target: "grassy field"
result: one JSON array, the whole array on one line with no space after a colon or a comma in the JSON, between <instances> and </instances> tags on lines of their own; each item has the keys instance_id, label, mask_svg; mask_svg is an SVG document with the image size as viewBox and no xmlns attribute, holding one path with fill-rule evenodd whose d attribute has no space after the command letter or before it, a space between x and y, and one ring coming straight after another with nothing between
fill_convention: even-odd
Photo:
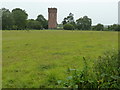
<instances>
[{"instance_id":1,"label":"grassy field","mask_svg":"<svg viewBox=\"0 0 120 90\"><path fill-rule=\"evenodd\" d=\"M3 55L3 78L2 85L3 83L3 88L30 88L35 87L33 88L46 87L54 87L51 82L50 84L51 79L61 80L60 79L64 80L67 75L65 71L69 68L77 68L82 69L83 67L83 57L88 58L90 58L89 65L93 66L92 65L94 59L103 54L104 51L108 50L112 50L113 48L117 49L118 47L118 32L108 32L102 31L104 32L98 31L66 31L58 30L60 31L54 30L44 30L36 31L38 30L28 31L19 30L17 31L3 31L2 35L3 35L2 41L3 49L2 51Z\"/></svg>"}]
</instances>

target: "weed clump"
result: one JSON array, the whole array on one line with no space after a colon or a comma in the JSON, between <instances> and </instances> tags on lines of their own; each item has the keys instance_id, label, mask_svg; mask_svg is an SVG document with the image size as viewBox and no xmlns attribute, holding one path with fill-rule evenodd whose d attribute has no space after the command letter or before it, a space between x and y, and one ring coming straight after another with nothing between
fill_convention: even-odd
<instances>
[{"instance_id":1,"label":"weed clump","mask_svg":"<svg viewBox=\"0 0 120 90\"><path fill-rule=\"evenodd\" d=\"M70 75L66 78L67 79L58 84L64 87L71 88L111 88L120 89L120 61L119 59L120 55L120 51L114 50L111 51L109 51L105 52L103 56L99 56L95 61L93 65L93 67L89 67L87 60L83 56L84 66L83 70L75 69L68 69ZM92 74L88 72L92 69Z\"/></svg>"}]
</instances>

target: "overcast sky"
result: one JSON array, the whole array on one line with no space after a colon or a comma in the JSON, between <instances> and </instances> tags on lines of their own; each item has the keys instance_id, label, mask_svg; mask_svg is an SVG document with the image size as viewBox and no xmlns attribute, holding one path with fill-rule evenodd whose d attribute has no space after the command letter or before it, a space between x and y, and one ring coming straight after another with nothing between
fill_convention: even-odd
<instances>
[{"instance_id":1,"label":"overcast sky","mask_svg":"<svg viewBox=\"0 0 120 90\"><path fill-rule=\"evenodd\" d=\"M101 23L107 25L116 23L117 25L118 21L118 1L120 0L0 0L0 8L2 8L4 7L10 10L10 11L15 8L19 8L23 9L27 12L29 16L27 17L30 19L36 19L39 14L42 14L47 20L48 18L48 8L52 7L56 7L58 10L58 14L57 12L58 17L57 22L60 23L64 20L62 19L67 16L70 12L74 14L74 16L75 20L86 15L92 19L93 26L94 25L98 23Z\"/></svg>"}]
</instances>

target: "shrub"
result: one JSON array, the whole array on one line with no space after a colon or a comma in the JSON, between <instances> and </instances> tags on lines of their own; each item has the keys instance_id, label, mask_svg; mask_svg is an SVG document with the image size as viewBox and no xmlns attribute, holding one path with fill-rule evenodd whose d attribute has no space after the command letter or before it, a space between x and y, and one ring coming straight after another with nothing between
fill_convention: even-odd
<instances>
[{"instance_id":1,"label":"shrub","mask_svg":"<svg viewBox=\"0 0 120 90\"><path fill-rule=\"evenodd\" d=\"M120 62L119 58L120 54L120 51L118 51L112 50L114 51L109 51L105 52L103 56L98 58L99 59L94 62L94 66L93 68L95 73L96 73L98 84L100 88L119 88L120 90Z\"/></svg>"},{"instance_id":2,"label":"shrub","mask_svg":"<svg viewBox=\"0 0 120 90\"><path fill-rule=\"evenodd\" d=\"M97 83L94 79L93 80L90 76L89 70L91 69L88 65L87 60L83 57L84 66L82 70L76 69L71 69L67 68L69 69L67 70L70 75L70 76L67 77L65 81L61 81L60 85L64 87L71 88L97 88Z\"/></svg>"},{"instance_id":3,"label":"shrub","mask_svg":"<svg viewBox=\"0 0 120 90\"><path fill-rule=\"evenodd\" d=\"M66 80L60 83L61 87L63 84L63 87L74 88L111 88L120 89L120 61L119 59L120 55L120 51L112 50L114 51L111 51L105 52L103 56L98 57L97 61L96 59L95 61L92 70L93 68L93 77L92 75L91 77L89 72L91 68L89 67L86 59L84 58L83 57L84 62L84 66L83 70L73 69L68 69L68 70L70 74L70 76L68 76Z\"/></svg>"},{"instance_id":4,"label":"shrub","mask_svg":"<svg viewBox=\"0 0 120 90\"><path fill-rule=\"evenodd\" d=\"M110 26L108 26L108 30L113 31L120 31L120 25L114 24Z\"/></svg>"},{"instance_id":5,"label":"shrub","mask_svg":"<svg viewBox=\"0 0 120 90\"><path fill-rule=\"evenodd\" d=\"M103 31L104 29L104 25L99 23L100 24L98 24L92 28L94 29L92 30Z\"/></svg>"},{"instance_id":6,"label":"shrub","mask_svg":"<svg viewBox=\"0 0 120 90\"><path fill-rule=\"evenodd\" d=\"M74 26L71 24L65 24L63 27L64 30L74 30Z\"/></svg>"}]
</instances>

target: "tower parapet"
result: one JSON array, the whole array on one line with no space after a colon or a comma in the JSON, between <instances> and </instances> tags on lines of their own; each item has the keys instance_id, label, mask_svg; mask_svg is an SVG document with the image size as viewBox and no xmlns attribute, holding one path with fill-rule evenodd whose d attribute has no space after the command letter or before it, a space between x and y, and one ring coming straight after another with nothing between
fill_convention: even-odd
<instances>
[{"instance_id":1,"label":"tower parapet","mask_svg":"<svg viewBox=\"0 0 120 90\"><path fill-rule=\"evenodd\" d=\"M57 8L48 8L48 12L51 13L57 13Z\"/></svg>"}]
</instances>

